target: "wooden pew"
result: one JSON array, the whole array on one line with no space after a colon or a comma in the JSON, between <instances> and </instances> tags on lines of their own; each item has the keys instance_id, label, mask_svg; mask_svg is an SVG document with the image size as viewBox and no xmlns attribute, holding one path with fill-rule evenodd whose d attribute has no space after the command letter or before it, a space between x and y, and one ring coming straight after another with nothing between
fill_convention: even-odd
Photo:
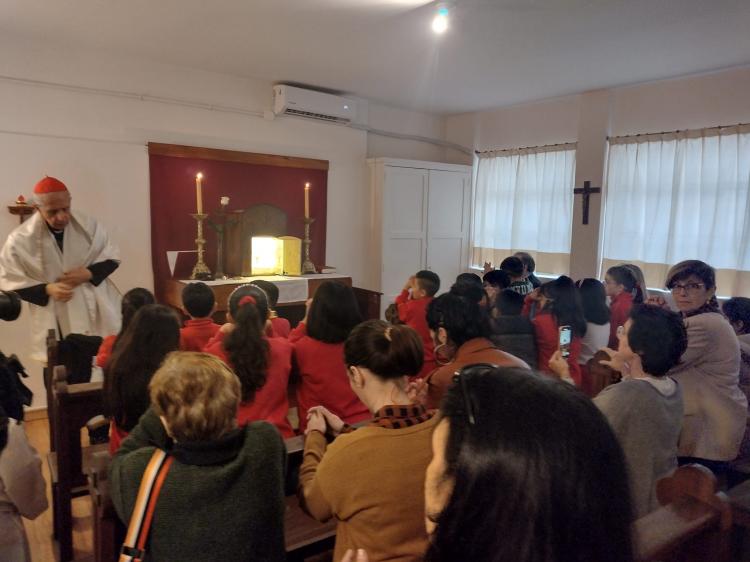
<instances>
[{"instance_id":1,"label":"wooden pew","mask_svg":"<svg viewBox=\"0 0 750 562\"><path fill-rule=\"evenodd\" d=\"M290 474L301 464L304 447L304 437L298 436L285 440L287 459L287 490L285 518L285 540L288 561L301 561L305 558L332 549L334 545L336 532L336 519L323 524L313 519L303 512L296 496L296 477L293 478L295 484L291 494L289 488ZM92 512L94 519L94 562L111 562L116 561L126 528L117 515L111 501L107 473L110 460L108 453L96 453L87 471L89 491L92 503Z\"/></svg>"},{"instance_id":2,"label":"wooden pew","mask_svg":"<svg viewBox=\"0 0 750 562\"><path fill-rule=\"evenodd\" d=\"M657 484L657 496L662 507L634 522L634 532L636 543L637 560L647 562L696 562L700 561L729 562L732 513L726 494L717 491L716 478L707 468L697 465L681 466L671 477L660 480Z\"/></svg>"},{"instance_id":3,"label":"wooden pew","mask_svg":"<svg viewBox=\"0 0 750 562\"><path fill-rule=\"evenodd\" d=\"M732 509L732 517L734 526L733 531L733 548L734 560L750 561L750 479L728 490L729 499Z\"/></svg>"},{"instance_id":4,"label":"wooden pew","mask_svg":"<svg viewBox=\"0 0 750 562\"><path fill-rule=\"evenodd\" d=\"M107 444L81 448L81 431L91 418L102 413L102 382L67 385L67 373L65 367L59 365L53 368L52 395L52 409L53 415L50 419L51 432L54 426L54 440L55 448L48 456L51 479L53 502L53 521L54 535L59 544L60 562L67 562L73 559L72 528L72 498L88 494L83 471L96 451L107 451Z\"/></svg>"}]
</instances>

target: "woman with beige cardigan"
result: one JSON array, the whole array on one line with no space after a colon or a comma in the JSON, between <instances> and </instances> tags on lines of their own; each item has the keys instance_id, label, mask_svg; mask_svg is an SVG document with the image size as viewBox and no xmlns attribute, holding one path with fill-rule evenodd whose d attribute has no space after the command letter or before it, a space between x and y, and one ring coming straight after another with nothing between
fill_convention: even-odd
<instances>
[{"instance_id":1,"label":"woman with beige cardigan","mask_svg":"<svg viewBox=\"0 0 750 562\"><path fill-rule=\"evenodd\" d=\"M407 377L419 374L424 360L420 336L406 325L393 325L373 319L357 326L346 340L344 350L347 372L352 389L373 415L373 420L366 426L353 431L339 418L322 407L311 408L308 413L304 458L300 471L300 504L311 516L323 522L335 516L338 522L334 560L340 561L348 549L359 548L367 551L370 562L387 561L414 562L422 559L427 546L427 536L424 524L424 493L425 470L431 459L431 435L436 422L434 413L412 402L406 392ZM326 434L339 437L327 446Z\"/></svg>"},{"instance_id":2,"label":"woman with beige cardigan","mask_svg":"<svg viewBox=\"0 0 750 562\"><path fill-rule=\"evenodd\" d=\"M715 296L716 288L714 268L701 261L689 260L674 265L667 274L666 286L671 292L676 305L683 316L688 335L688 346L680 361L669 373L680 385L683 391L684 415L678 450L681 464L697 462L719 472L725 470L728 462L736 458L746 425L748 404L747 399L739 387L740 348L732 327L721 313Z\"/></svg>"}]
</instances>

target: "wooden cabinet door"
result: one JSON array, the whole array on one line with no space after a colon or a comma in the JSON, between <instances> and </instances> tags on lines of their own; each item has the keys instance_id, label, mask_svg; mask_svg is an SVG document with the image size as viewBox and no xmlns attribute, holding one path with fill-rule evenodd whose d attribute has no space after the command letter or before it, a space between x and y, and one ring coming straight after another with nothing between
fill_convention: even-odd
<instances>
[{"instance_id":1,"label":"wooden cabinet door","mask_svg":"<svg viewBox=\"0 0 750 562\"><path fill-rule=\"evenodd\" d=\"M429 170L427 252L426 267L439 275L441 280L441 292L447 291L454 282L456 277L467 268L469 259L470 212L471 200L471 182L469 173L437 170Z\"/></svg>"},{"instance_id":2,"label":"wooden cabinet door","mask_svg":"<svg viewBox=\"0 0 750 562\"><path fill-rule=\"evenodd\" d=\"M383 295L383 306L393 302L409 276L424 268L426 263L427 241L426 242L427 229L428 171L424 169L386 166L384 173L383 198L382 204L383 217L381 288Z\"/></svg>"}]
</instances>

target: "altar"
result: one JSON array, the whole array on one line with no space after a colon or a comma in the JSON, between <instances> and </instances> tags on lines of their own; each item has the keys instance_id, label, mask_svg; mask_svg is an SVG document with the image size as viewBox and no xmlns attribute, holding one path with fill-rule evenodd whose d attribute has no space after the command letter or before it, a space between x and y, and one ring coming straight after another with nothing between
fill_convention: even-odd
<instances>
[{"instance_id":1,"label":"altar","mask_svg":"<svg viewBox=\"0 0 750 562\"><path fill-rule=\"evenodd\" d=\"M351 277L338 274L311 274L300 276L259 276L234 278L222 280L204 281L213 291L216 299L216 312L213 319L222 323L225 319L229 296L235 288L251 281L261 279L273 282L279 289L279 299L276 309L280 316L289 319L293 326L304 317L306 299L312 298L320 285L327 281L334 281L352 287ZM381 293L360 288L353 287L362 314L365 319L379 318ZM165 283L165 295L164 302L184 314L181 296L183 288L193 280L169 279Z\"/></svg>"}]
</instances>

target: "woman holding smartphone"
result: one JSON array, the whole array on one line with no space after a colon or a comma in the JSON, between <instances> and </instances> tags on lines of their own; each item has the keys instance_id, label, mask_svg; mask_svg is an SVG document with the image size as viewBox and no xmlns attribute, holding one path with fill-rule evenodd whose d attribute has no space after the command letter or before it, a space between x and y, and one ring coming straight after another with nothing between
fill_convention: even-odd
<instances>
[{"instance_id":1,"label":"woman holding smartphone","mask_svg":"<svg viewBox=\"0 0 750 562\"><path fill-rule=\"evenodd\" d=\"M556 280L546 283L525 298L523 314L529 317L534 326L538 358L538 369L545 373L554 374L549 365L551 356L559 349L569 364L570 375L576 386L581 384L581 372L578 363L582 347L582 339L586 332L586 323L578 291L572 279L566 276L561 276Z\"/></svg>"}]
</instances>

